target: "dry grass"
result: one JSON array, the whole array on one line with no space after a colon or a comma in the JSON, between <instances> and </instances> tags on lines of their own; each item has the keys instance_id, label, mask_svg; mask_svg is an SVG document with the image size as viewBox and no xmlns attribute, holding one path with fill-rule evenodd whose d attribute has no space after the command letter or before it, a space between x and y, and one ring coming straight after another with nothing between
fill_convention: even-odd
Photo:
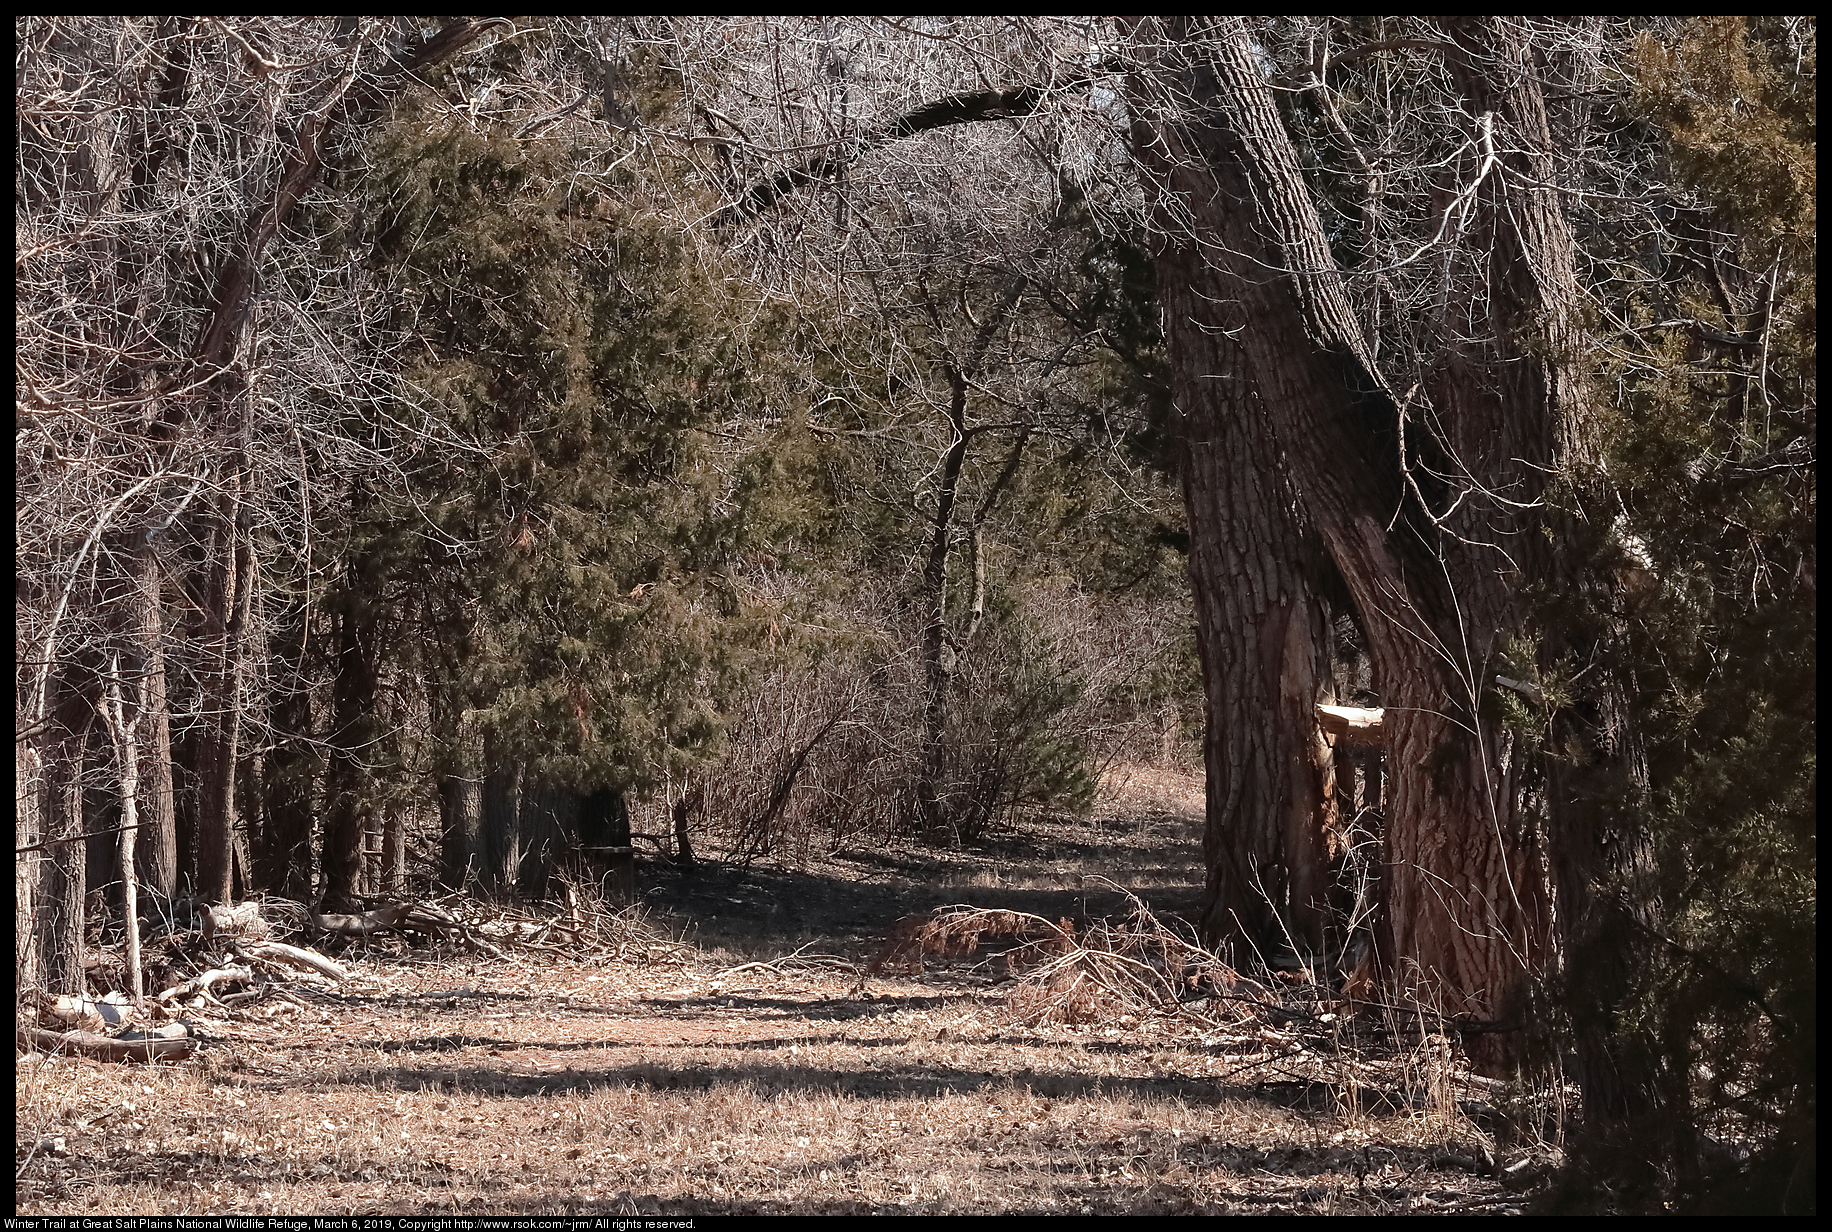
<instances>
[{"instance_id":1,"label":"dry grass","mask_svg":"<svg viewBox=\"0 0 1832 1232\"><path fill-rule=\"evenodd\" d=\"M1006 986L967 962L901 978L862 977L810 957L752 966L703 951L680 966L540 954L417 965L381 956L358 960L358 985L303 1008L263 1007L213 1024L223 1041L183 1067L130 1067L62 1057L22 1057L16 1073L18 1212L27 1213L876 1213L1428 1212L1506 1209L1513 1201L1492 1174L1492 1140L1431 1039L1402 1055L1334 1051L1325 1036L1248 1019L1229 1025L1152 1012L1020 1025Z\"/></svg>"}]
</instances>

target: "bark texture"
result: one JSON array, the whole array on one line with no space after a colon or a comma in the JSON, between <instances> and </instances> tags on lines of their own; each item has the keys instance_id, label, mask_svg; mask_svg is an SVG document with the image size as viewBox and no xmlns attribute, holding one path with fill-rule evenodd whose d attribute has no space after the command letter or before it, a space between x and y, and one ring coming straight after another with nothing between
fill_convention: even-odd
<instances>
[{"instance_id":1,"label":"bark texture","mask_svg":"<svg viewBox=\"0 0 1832 1232\"><path fill-rule=\"evenodd\" d=\"M1376 686L1384 694L1389 734L1382 957L1404 993L1478 1019L1501 1017L1544 956L1546 919L1531 839L1514 815L1509 788L1510 749L1480 716L1479 696L1489 644L1515 622L1504 584L1465 590L1424 495L1406 473L1433 443L1420 432L1404 438L1406 404L1383 381L1356 317L1244 21L1177 19L1169 30L1181 56L1165 115L1202 171L1213 176L1215 209L1194 227L1202 262L1241 315L1240 348L1298 494L1343 578L1367 635ZM1518 405L1519 385L1494 389L1491 413L1531 427L1544 408ZM1228 532L1213 524L1219 508L1191 505L1192 534L1214 540Z\"/></svg>"},{"instance_id":2,"label":"bark texture","mask_svg":"<svg viewBox=\"0 0 1832 1232\"><path fill-rule=\"evenodd\" d=\"M1315 721L1314 704L1329 699L1329 621L1311 582L1322 544L1301 524L1281 459L1236 341L1240 322L1228 320L1211 286L1197 286L1200 265L1188 247L1167 244L1159 257L1166 335L1181 442L1184 491L1192 529L1189 568L1198 622L1206 701L1205 759L1208 800L1204 845L1207 878L1201 920L1204 936L1239 961L1296 943L1315 952L1324 948L1329 885L1326 833L1334 824L1333 763Z\"/></svg>"}]
</instances>

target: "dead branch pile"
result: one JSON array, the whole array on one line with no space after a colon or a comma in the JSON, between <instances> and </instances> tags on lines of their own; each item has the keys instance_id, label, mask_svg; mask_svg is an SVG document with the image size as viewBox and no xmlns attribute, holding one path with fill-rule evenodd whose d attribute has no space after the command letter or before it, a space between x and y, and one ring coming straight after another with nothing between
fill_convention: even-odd
<instances>
[{"instance_id":1,"label":"dead branch pile","mask_svg":"<svg viewBox=\"0 0 1832 1232\"><path fill-rule=\"evenodd\" d=\"M1161 922L1142 901L1115 885L1126 896L1131 910L1123 920L1050 920L1024 912L949 906L901 922L871 968L876 972L895 965L920 971L924 955L958 959L978 954L987 944L1010 943L990 960L1018 982L1010 1002L1021 1023L1114 1021L1127 1014L1194 1017L1213 1022L1238 1021L1279 1008L1280 997L1269 988L1240 974L1217 956Z\"/></svg>"},{"instance_id":2,"label":"dead branch pile","mask_svg":"<svg viewBox=\"0 0 1832 1232\"><path fill-rule=\"evenodd\" d=\"M1460 1115L1495 1115L1496 1102L1515 1101L1512 1086L1472 1075L1454 1060L1456 1025L1450 1018L1417 1005L1397 1006L1351 999L1310 981L1263 983L1249 978L1153 914L1140 899L1108 881L1129 903L1128 915L1118 920L1051 920L1024 912L957 905L902 920L868 970L922 971L924 959L976 960L1016 981L1006 1003L1019 1025L1103 1023L1127 1029L1148 1018L1174 1019L1200 1033L1201 1042L1240 1056L1242 1071L1272 1064L1288 1076L1333 1089L1352 1105L1435 1106ZM1576 1093L1559 1089L1551 1095L1568 1099Z\"/></svg>"},{"instance_id":3,"label":"dead branch pile","mask_svg":"<svg viewBox=\"0 0 1832 1232\"><path fill-rule=\"evenodd\" d=\"M321 953L274 939L275 933L288 930L290 913L280 904L269 913L260 901L228 907L199 907L188 920L195 927L178 927L176 920L147 939L141 954L150 993L137 1001L123 988L106 989L99 997L52 996L35 989L25 991L19 1007L17 1040L20 1050L65 1051L111 1061L179 1060L188 1057L206 1040L194 1018L213 1011L224 1016L269 997L302 1005L293 991L299 987L330 988L349 980L352 973ZM131 984L128 971L109 953L84 963L92 982Z\"/></svg>"},{"instance_id":4,"label":"dead branch pile","mask_svg":"<svg viewBox=\"0 0 1832 1232\"><path fill-rule=\"evenodd\" d=\"M461 908L467 928L499 946L521 952L543 953L570 960L595 957L633 964L682 963L692 954L693 946L672 939L650 924L641 906L614 907L605 900L592 882L561 879L562 902L527 905L491 903L468 899Z\"/></svg>"}]
</instances>

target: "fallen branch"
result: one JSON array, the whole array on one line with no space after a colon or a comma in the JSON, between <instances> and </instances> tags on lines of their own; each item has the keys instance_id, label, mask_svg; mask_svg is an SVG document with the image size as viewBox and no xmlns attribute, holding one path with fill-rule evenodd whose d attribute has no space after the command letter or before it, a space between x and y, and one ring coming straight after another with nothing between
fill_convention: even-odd
<instances>
[{"instance_id":1,"label":"fallen branch","mask_svg":"<svg viewBox=\"0 0 1832 1232\"><path fill-rule=\"evenodd\" d=\"M718 979L722 980L741 973L764 972L779 974L794 970L800 971L821 969L841 971L855 976L863 974L854 963L840 956L827 954L810 954L806 952L813 942L787 955L768 961L754 961L727 968L718 973Z\"/></svg>"},{"instance_id":2,"label":"fallen branch","mask_svg":"<svg viewBox=\"0 0 1832 1232\"><path fill-rule=\"evenodd\" d=\"M136 1061L183 1060L196 1051L200 1043L182 1024L152 1032L135 1032L113 1038L84 1031L60 1033L24 1026L18 1027L18 1044L21 1049L48 1052L70 1052L108 1061Z\"/></svg>"},{"instance_id":3,"label":"fallen branch","mask_svg":"<svg viewBox=\"0 0 1832 1232\"><path fill-rule=\"evenodd\" d=\"M167 989L153 999L162 1004L172 1000L193 995L201 995L212 1002L221 1005L220 1001L212 994L211 989L217 984L230 981L250 982L255 978L252 969L245 966L228 966L207 971L186 983Z\"/></svg>"},{"instance_id":4,"label":"fallen branch","mask_svg":"<svg viewBox=\"0 0 1832 1232\"><path fill-rule=\"evenodd\" d=\"M338 981L349 980L351 973L332 960L312 950L272 941L264 941L233 947L238 956L257 958L299 969L312 971Z\"/></svg>"},{"instance_id":5,"label":"fallen branch","mask_svg":"<svg viewBox=\"0 0 1832 1232\"><path fill-rule=\"evenodd\" d=\"M312 913L310 917L312 924L321 931L339 936L368 938L378 933L397 930L413 911L412 907L400 904L389 905L359 914Z\"/></svg>"}]
</instances>

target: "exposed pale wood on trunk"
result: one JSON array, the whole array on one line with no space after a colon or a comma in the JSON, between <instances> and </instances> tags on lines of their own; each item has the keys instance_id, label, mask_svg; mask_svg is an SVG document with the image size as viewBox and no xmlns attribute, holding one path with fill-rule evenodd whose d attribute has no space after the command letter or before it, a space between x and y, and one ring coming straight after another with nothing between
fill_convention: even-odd
<instances>
[{"instance_id":1,"label":"exposed pale wood on trunk","mask_svg":"<svg viewBox=\"0 0 1832 1232\"><path fill-rule=\"evenodd\" d=\"M1384 746L1383 709L1320 705L1316 709L1324 731L1354 747L1379 748Z\"/></svg>"}]
</instances>

